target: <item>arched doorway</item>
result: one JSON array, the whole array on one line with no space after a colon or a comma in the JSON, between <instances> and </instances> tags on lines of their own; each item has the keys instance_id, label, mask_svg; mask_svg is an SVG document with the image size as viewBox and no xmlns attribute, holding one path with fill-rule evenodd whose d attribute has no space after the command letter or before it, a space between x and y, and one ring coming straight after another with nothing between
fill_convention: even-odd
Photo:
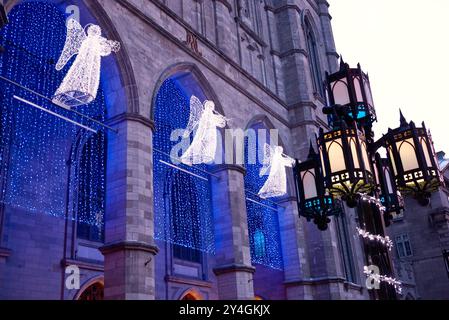
<instances>
[{"instance_id":1,"label":"arched doorway","mask_svg":"<svg viewBox=\"0 0 449 320\"><path fill-rule=\"evenodd\" d=\"M184 301L199 300L204 300L201 294L195 290L191 289L193 290L189 290L182 295L180 299L180 300Z\"/></svg>"},{"instance_id":2,"label":"arched doorway","mask_svg":"<svg viewBox=\"0 0 449 320\"><path fill-rule=\"evenodd\" d=\"M81 292L77 300L84 301L93 301L104 300L104 285L102 282L98 281L90 285Z\"/></svg>"}]
</instances>

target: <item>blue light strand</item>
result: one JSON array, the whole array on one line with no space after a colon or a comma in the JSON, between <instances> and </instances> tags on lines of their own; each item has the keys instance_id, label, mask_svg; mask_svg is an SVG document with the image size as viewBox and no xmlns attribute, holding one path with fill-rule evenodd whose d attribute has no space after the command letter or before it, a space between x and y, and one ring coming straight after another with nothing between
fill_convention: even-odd
<instances>
[{"instance_id":1,"label":"blue light strand","mask_svg":"<svg viewBox=\"0 0 449 320\"><path fill-rule=\"evenodd\" d=\"M181 171L163 164L160 160L172 163L171 159L167 156L158 152L153 153L155 228L155 238L164 241L177 245L210 253L214 253L214 235L210 184L209 180L205 181ZM176 81L169 79L164 82L159 91L156 100L154 117L156 128L153 139L154 148L168 155L176 142L169 141L172 130L185 128L189 118L190 98ZM210 179L202 170L207 170L207 165L201 165L190 167L180 164L180 167L201 177Z\"/></svg>"},{"instance_id":2,"label":"blue light strand","mask_svg":"<svg viewBox=\"0 0 449 320\"><path fill-rule=\"evenodd\" d=\"M246 173L244 181L245 185L247 215L249 235L250 249L252 263L266 266L278 270L283 270L283 262L280 237L278 215L278 211L268 208L273 207L273 203L257 197L257 194L268 178L268 176L259 177L262 162L260 158L259 145L263 145L263 142L258 139L256 143L248 144L248 138L245 139L245 163ZM248 153L257 154L258 161L254 164L248 164ZM269 135L267 135L267 141L269 141ZM255 129L265 129L263 128L252 128Z\"/></svg>"},{"instance_id":3,"label":"blue light strand","mask_svg":"<svg viewBox=\"0 0 449 320\"><path fill-rule=\"evenodd\" d=\"M97 220L98 215L104 215L105 165L105 137L101 131L89 140L85 137L86 144L79 147L80 154L84 154L83 161L78 155L70 154L71 145L75 142L79 128L53 116L32 108L12 98L15 94L83 124L86 120L68 111L63 111L41 98L4 81L0 81L0 88L2 95L0 103L0 171L2 179L6 179L0 197L0 201L11 207L18 207L35 214L46 214L58 217L65 217L65 208L68 168L68 158L72 160L72 175L69 188L73 193L70 200L72 213L69 218L90 225L97 225L102 231L103 225ZM14 7L9 16L10 23L0 31L0 43L7 50L0 55L0 65L1 75L48 97L52 96L70 67L71 62L60 72L55 71L55 64L64 45L66 36L65 15L55 5L43 2L26 2ZM106 112L104 98L101 88L97 100L91 104L76 110L98 120L104 121ZM81 160L81 165L76 162Z\"/></svg>"}]
</instances>

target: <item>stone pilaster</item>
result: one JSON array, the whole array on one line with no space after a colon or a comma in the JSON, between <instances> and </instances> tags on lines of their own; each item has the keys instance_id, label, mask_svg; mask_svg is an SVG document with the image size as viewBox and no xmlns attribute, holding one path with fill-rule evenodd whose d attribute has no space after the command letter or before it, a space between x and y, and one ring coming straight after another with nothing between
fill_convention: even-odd
<instances>
[{"instance_id":1,"label":"stone pilaster","mask_svg":"<svg viewBox=\"0 0 449 320\"><path fill-rule=\"evenodd\" d=\"M336 53L336 48L333 34L331 22L332 18L329 12L329 3L325 0L318 0L317 2L319 6L319 13L321 24L322 30L323 40L325 47L328 66L328 70L330 70L330 73L336 72L338 69L338 62L339 56L337 52Z\"/></svg>"},{"instance_id":2,"label":"stone pilaster","mask_svg":"<svg viewBox=\"0 0 449 320\"><path fill-rule=\"evenodd\" d=\"M154 299L155 293L154 258L158 250L154 243L152 152L152 137L153 127L152 122L137 115L119 115L111 121L111 125L118 130L118 133L109 133L108 144L107 179L105 226L105 246L100 249L105 258L104 274L105 278L105 299L134 299L139 300Z\"/></svg>"},{"instance_id":3,"label":"stone pilaster","mask_svg":"<svg viewBox=\"0 0 449 320\"><path fill-rule=\"evenodd\" d=\"M244 168L237 166L224 165L215 168L214 173L217 176L212 179L212 195L214 207L215 230L216 244L216 267L213 269L217 277L218 285L219 298L227 300L254 299L253 277L254 269L251 264L245 195L244 188Z\"/></svg>"},{"instance_id":4,"label":"stone pilaster","mask_svg":"<svg viewBox=\"0 0 449 320\"><path fill-rule=\"evenodd\" d=\"M279 203L280 206L278 211L279 219L279 224L284 262L284 276L285 280L286 296L288 300L301 300L310 299L311 295L305 286L297 285L298 281L305 278L308 278L310 273L307 262L308 261L307 252L303 244L305 243L304 222L299 216L296 198L289 198Z\"/></svg>"},{"instance_id":5,"label":"stone pilaster","mask_svg":"<svg viewBox=\"0 0 449 320\"><path fill-rule=\"evenodd\" d=\"M235 61L236 61L237 57L237 49L236 28L232 16L232 6L229 0L214 0L215 9L216 25L217 47Z\"/></svg>"}]
</instances>

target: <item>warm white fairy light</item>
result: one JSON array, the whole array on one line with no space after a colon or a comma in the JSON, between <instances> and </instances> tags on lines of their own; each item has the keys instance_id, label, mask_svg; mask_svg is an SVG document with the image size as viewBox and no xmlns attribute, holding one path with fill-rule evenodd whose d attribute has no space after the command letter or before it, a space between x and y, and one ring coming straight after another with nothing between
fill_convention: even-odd
<instances>
[{"instance_id":1,"label":"warm white fairy light","mask_svg":"<svg viewBox=\"0 0 449 320\"><path fill-rule=\"evenodd\" d=\"M393 247L393 242L388 236L384 237L380 235L376 235L372 234L365 230L358 228L357 227L357 231L360 236L371 241L375 241L384 245L391 251L391 250Z\"/></svg>"},{"instance_id":2,"label":"warm white fairy light","mask_svg":"<svg viewBox=\"0 0 449 320\"><path fill-rule=\"evenodd\" d=\"M293 167L295 160L287 156L283 152L283 148L279 146L272 147L266 143L264 146L264 155L263 166L260 173L260 176L269 175L267 180L260 190L258 194L263 199L278 197L283 196L287 194L287 184L286 167Z\"/></svg>"},{"instance_id":3,"label":"warm white fairy light","mask_svg":"<svg viewBox=\"0 0 449 320\"><path fill-rule=\"evenodd\" d=\"M67 34L65 46L56 66L58 71L63 69L73 56L77 55L77 57L69 70L60 86L57 90L53 98L54 103L69 109L76 106L88 104L96 99L100 81L101 58L109 55L120 50L120 43L115 41L108 40L101 36L102 31L99 26L90 24L86 27L86 32L77 21L73 19L69 19L67 23Z\"/></svg>"},{"instance_id":4,"label":"warm white fairy light","mask_svg":"<svg viewBox=\"0 0 449 320\"><path fill-rule=\"evenodd\" d=\"M190 102L190 118L184 135L184 139L190 137L190 134L196 131L195 135L189 147L180 158L183 163L188 165L197 164L204 164L213 162L215 158L218 143L217 128L224 128L226 125L226 118L215 111L215 104L211 101L205 101L204 104L196 97L192 95Z\"/></svg>"},{"instance_id":5,"label":"warm white fairy light","mask_svg":"<svg viewBox=\"0 0 449 320\"><path fill-rule=\"evenodd\" d=\"M369 267L365 266L364 269L364 274L368 277L373 280L378 284L382 282L388 283L388 284L392 285L399 294L402 294L402 282L398 281L397 279L382 275L378 274L372 272Z\"/></svg>"},{"instance_id":6,"label":"warm white fairy light","mask_svg":"<svg viewBox=\"0 0 449 320\"><path fill-rule=\"evenodd\" d=\"M363 201L374 204L378 207L381 212L385 212L386 210L386 208L382 203L380 199L367 195L368 194L359 193L360 199Z\"/></svg>"}]
</instances>

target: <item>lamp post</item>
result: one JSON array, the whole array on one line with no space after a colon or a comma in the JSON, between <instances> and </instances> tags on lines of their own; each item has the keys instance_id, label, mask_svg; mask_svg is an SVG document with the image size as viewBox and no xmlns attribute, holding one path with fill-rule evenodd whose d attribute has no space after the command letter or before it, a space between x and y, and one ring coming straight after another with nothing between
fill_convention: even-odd
<instances>
[{"instance_id":1,"label":"lamp post","mask_svg":"<svg viewBox=\"0 0 449 320\"><path fill-rule=\"evenodd\" d=\"M373 101L369 77L360 67L352 68L341 59L340 70L331 75L327 74L327 96L328 106L322 110L327 115L332 131L326 132L321 128L317 141L319 156L312 148L306 161L295 165L296 184L299 203L300 215L314 221L320 230L326 230L331 216L339 213L335 203L339 199L345 201L348 207L357 209L360 234L382 240L380 243L370 243L370 237L364 237L365 256L367 265L376 264L385 278L392 279L393 269L388 249L385 245L386 234L385 228L390 225L393 212L400 213L404 206L402 195L411 195L423 206L428 205L431 193L437 191L441 184L441 176L438 167L431 137L424 124L418 129L413 122L408 123L401 113L401 124L397 129L391 130L379 140L375 142L372 126L377 119ZM374 299L396 299L396 287L389 283L383 283L380 291L370 293ZM387 149L387 158L381 158L377 151L381 147Z\"/></svg>"}]
</instances>

